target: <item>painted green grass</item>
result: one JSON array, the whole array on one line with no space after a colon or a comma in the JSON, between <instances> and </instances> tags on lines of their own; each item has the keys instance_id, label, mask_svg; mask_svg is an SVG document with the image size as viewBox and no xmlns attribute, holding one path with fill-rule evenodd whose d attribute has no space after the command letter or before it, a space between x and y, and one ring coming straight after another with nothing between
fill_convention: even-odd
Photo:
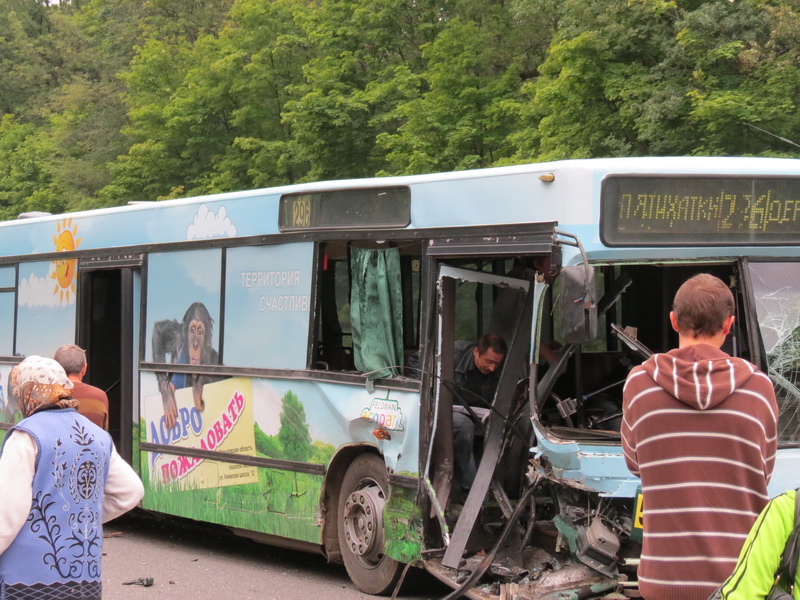
<instances>
[{"instance_id":1,"label":"painted green grass","mask_svg":"<svg viewBox=\"0 0 800 600\"><path fill-rule=\"evenodd\" d=\"M388 502L385 506L383 520L386 533L386 540L385 553L392 558L404 563L418 561L422 559L421 553L423 546L423 530L421 513L417 501L417 491L397 486L392 486Z\"/></svg>"},{"instance_id":2,"label":"painted green grass","mask_svg":"<svg viewBox=\"0 0 800 600\"><path fill-rule=\"evenodd\" d=\"M301 540L318 543L320 539L319 521L319 501L322 483L320 476L262 468L258 468L258 483L243 484L214 488L198 489L181 489L177 484L151 485L147 466L143 460L142 478L145 484L145 496L142 505L148 509L168 514Z\"/></svg>"},{"instance_id":3,"label":"painted green grass","mask_svg":"<svg viewBox=\"0 0 800 600\"><path fill-rule=\"evenodd\" d=\"M259 482L204 489L183 489L175 482L163 485L152 483L149 470L149 453L136 453L136 460L140 460L140 473L145 486L144 508L167 514L315 543L320 543L320 500L323 476L256 467ZM333 447L324 449L324 453L332 453ZM266 456L260 452L256 453L260 456Z\"/></svg>"}]
</instances>

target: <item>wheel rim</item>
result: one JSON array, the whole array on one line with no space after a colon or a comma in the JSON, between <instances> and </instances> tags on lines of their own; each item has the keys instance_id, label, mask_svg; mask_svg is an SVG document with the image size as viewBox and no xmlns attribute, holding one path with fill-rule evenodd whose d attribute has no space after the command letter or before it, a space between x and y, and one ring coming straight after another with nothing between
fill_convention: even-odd
<instances>
[{"instance_id":1,"label":"wheel rim","mask_svg":"<svg viewBox=\"0 0 800 600\"><path fill-rule=\"evenodd\" d=\"M345 537L350 552L365 566L369 568L375 567L383 557L383 546L384 542L382 516L385 503L385 494L377 483L371 480L364 482L346 498L343 514Z\"/></svg>"}]
</instances>

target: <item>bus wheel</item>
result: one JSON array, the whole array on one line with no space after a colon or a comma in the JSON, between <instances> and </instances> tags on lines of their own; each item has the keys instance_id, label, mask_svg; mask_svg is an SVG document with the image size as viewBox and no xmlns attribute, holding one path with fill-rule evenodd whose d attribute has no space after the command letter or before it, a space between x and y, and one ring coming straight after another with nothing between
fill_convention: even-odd
<instances>
[{"instance_id":1,"label":"bus wheel","mask_svg":"<svg viewBox=\"0 0 800 600\"><path fill-rule=\"evenodd\" d=\"M401 569L400 563L383 554L384 543L383 510L387 498L388 478L382 458L374 454L362 454L351 463L343 479L339 500L339 520L338 535L343 561L349 576L358 589L369 594L382 595L391 591L398 579Z\"/></svg>"}]
</instances>

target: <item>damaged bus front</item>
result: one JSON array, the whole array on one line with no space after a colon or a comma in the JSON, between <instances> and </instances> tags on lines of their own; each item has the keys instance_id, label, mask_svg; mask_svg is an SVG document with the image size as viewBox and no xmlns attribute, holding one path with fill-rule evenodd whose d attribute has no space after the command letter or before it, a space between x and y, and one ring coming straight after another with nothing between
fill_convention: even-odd
<instances>
[{"instance_id":1,"label":"damaged bus front","mask_svg":"<svg viewBox=\"0 0 800 600\"><path fill-rule=\"evenodd\" d=\"M618 261L608 252L584 251L578 238L553 229L553 244L511 257L483 252L435 255L437 310L432 323L438 344L427 368L433 395L427 414L430 435L428 456L422 457L427 495L425 568L456 589L449 597L554 600L568 598L639 598L636 571L641 550L643 510L640 481L627 469L621 449L622 389L629 370L655 353L677 347L677 336L669 326L668 316L675 291L690 275L706 271L729 283L736 300L736 323L723 350L748 359L773 377L780 406L779 455L770 488L772 495L800 485L798 394L800 262L756 252L756 256L741 256L741 249L661 252L620 252ZM459 475L452 454L453 408L465 403L464 393L455 386L453 349L461 338L488 332L510 321L517 326L505 331L508 351L488 418L483 422L476 440L477 474L466 498L459 499L452 488Z\"/></svg>"}]
</instances>

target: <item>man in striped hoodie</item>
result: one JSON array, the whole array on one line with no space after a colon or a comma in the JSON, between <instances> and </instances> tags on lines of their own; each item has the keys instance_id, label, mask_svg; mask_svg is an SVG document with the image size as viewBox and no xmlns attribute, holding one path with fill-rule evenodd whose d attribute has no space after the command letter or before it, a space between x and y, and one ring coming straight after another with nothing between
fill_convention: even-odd
<instances>
[{"instance_id":1,"label":"man in striped hoodie","mask_svg":"<svg viewBox=\"0 0 800 600\"><path fill-rule=\"evenodd\" d=\"M731 357L720 349L733 324L735 304L731 291L719 278L701 273L684 282L676 294L669 320L679 335L679 348L664 354L656 354L630 372L624 389L622 437L623 452L630 471L641 478L644 498L644 539L638 575L641 594L648 600L705 600L732 570L752 524L769 499L766 488L773 469L776 449L777 408L772 381L752 364L740 358Z\"/></svg>"}]
</instances>

